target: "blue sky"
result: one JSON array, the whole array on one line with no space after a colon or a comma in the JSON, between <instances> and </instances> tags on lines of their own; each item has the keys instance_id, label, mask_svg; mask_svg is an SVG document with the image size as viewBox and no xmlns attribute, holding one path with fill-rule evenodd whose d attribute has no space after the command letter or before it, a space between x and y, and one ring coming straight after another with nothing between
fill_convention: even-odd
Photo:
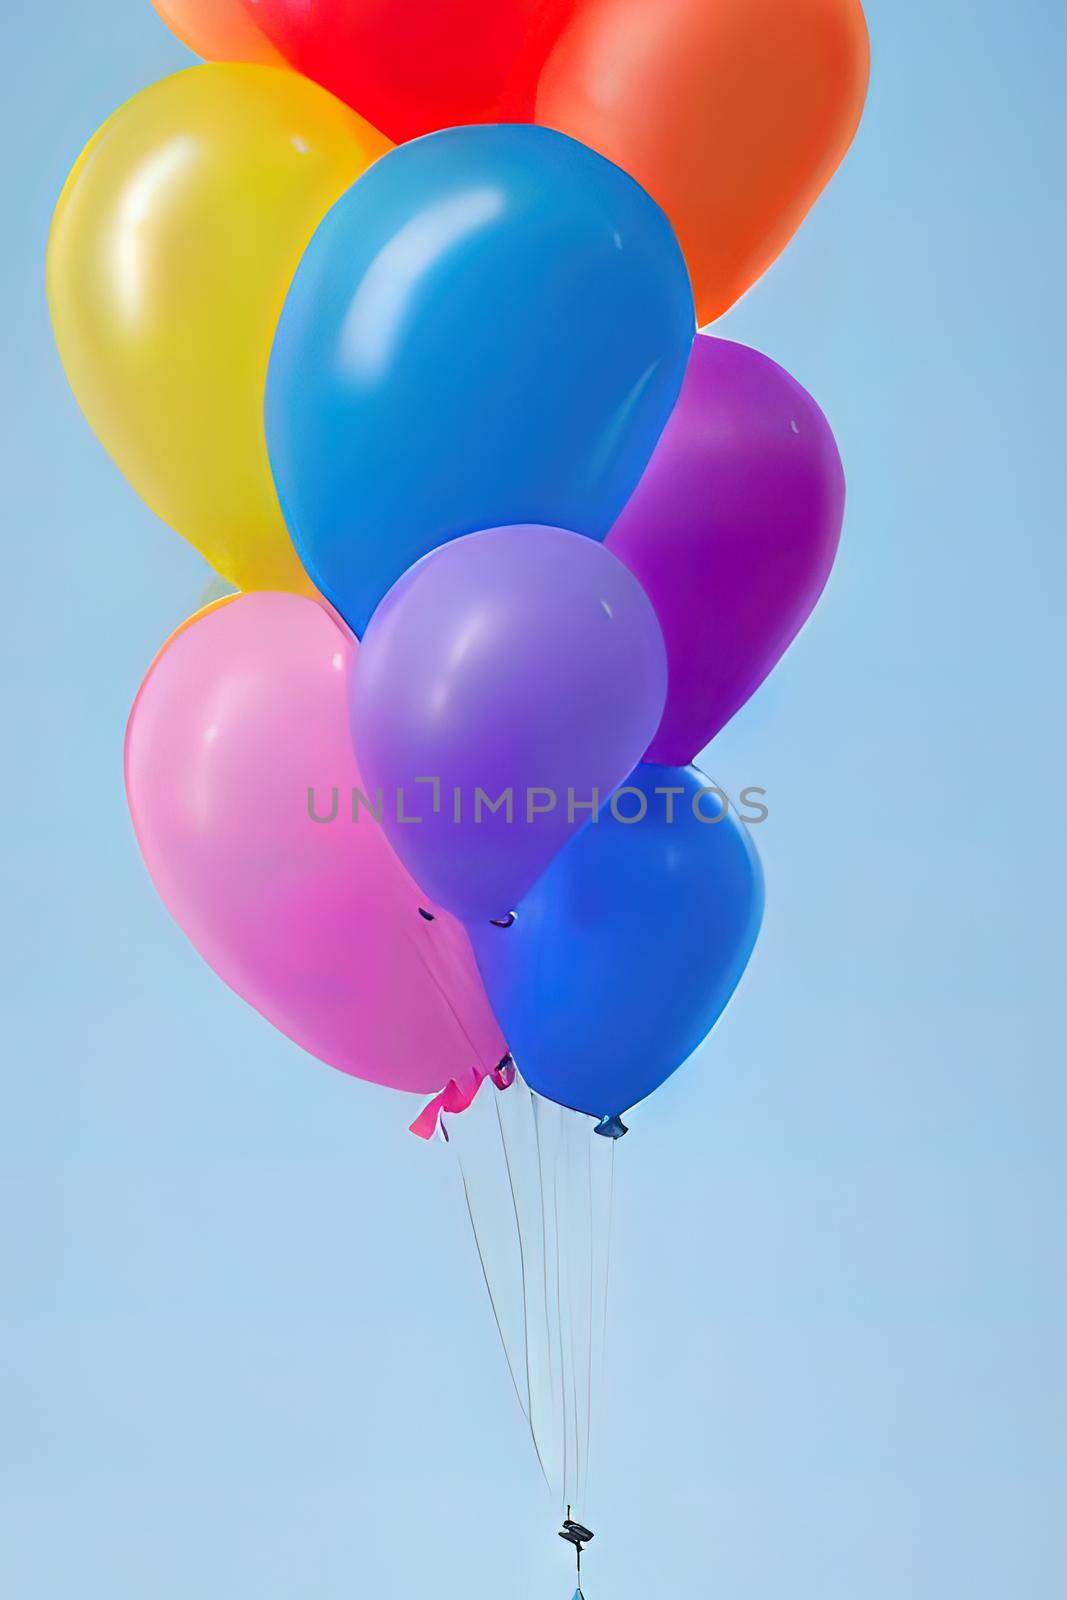
<instances>
[{"instance_id":1,"label":"blue sky","mask_svg":"<svg viewBox=\"0 0 1067 1600\"><path fill-rule=\"evenodd\" d=\"M721 326L784 363L819 398L837 431L851 486L843 553L821 609L777 675L709 751L703 765L726 787L765 786L772 815L758 835L768 877L768 925L742 994L702 1053L638 1114L621 1150L609 1416L602 1425L587 1600L699 1593L743 1600L1051 1599L1067 1591L1067 1296L1063 1236L1067 1107L1062 1045L1063 841L1063 81L1067 20L1055 0L870 0L875 82L854 154L786 256ZM116 104L187 59L143 0L14 9L5 24L2 463L5 494L3 944L5 1075L1 1135L0 1342L4 1421L0 1485L0 1582L17 1600L289 1600L293 1596L567 1596L571 1574L509 1389L447 1155L406 1135L407 1106L306 1060L213 979L153 897L127 823L119 759L126 711L157 644L198 603L211 575L131 494L76 412L49 340L41 266L50 208L78 148Z\"/></svg>"}]
</instances>

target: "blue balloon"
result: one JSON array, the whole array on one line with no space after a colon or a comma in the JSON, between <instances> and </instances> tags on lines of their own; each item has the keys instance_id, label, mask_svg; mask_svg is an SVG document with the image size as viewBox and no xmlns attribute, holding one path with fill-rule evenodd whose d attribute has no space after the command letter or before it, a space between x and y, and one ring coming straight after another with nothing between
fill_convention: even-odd
<instances>
[{"instance_id":1,"label":"blue balloon","mask_svg":"<svg viewBox=\"0 0 1067 1600\"><path fill-rule=\"evenodd\" d=\"M488 527L534 523L561 526L601 540L636 486L678 396L696 328L687 268L666 215L628 174L574 140L542 127L502 125L448 129L397 147L374 164L326 215L297 270L277 329L266 387L266 432L274 480L294 544L310 577L360 636L384 592L420 557L451 538Z\"/></svg>"},{"instance_id":2,"label":"blue balloon","mask_svg":"<svg viewBox=\"0 0 1067 1600\"><path fill-rule=\"evenodd\" d=\"M762 870L749 834L701 772L646 764L638 767L600 815L571 840L521 903L511 927L487 926L470 929L486 989L519 1070L537 1094L604 1120L616 1117L655 1091L703 1042L726 1007L748 963L759 932L765 902Z\"/></svg>"}]
</instances>

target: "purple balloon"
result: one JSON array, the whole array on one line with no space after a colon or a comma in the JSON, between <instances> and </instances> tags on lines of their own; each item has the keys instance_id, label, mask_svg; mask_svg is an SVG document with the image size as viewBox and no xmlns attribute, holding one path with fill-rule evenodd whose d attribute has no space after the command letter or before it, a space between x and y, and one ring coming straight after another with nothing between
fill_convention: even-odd
<instances>
[{"instance_id":1,"label":"purple balloon","mask_svg":"<svg viewBox=\"0 0 1067 1600\"><path fill-rule=\"evenodd\" d=\"M521 526L470 533L433 551L409 569L380 602L363 639L353 680L353 734L370 805L377 807L395 850L432 902L469 921L506 918L574 832L628 775L651 739L664 708L667 679L666 651L653 607L635 577L600 542L555 527Z\"/></svg>"},{"instance_id":2,"label":"purple balloon","mask_svg":"<svg viewBox=\"0 0 1067 1600\"><path fill-rule=\"evenodd\" d=\"M814 608L833 566L843 521L846 482L832 430L814 400L784 369L753 349L702 334L695 340L680 398L638 486L607 539L607 545L640 580L657 611L669 653L669 690L663 718L644 759L679 767L690 762L748 700L782 656Z\"/></svg>"}]
</instances>

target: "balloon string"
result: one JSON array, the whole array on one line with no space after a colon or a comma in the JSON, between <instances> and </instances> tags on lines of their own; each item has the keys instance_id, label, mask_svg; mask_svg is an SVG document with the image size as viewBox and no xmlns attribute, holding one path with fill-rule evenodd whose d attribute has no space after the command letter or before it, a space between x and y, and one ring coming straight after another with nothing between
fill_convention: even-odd
<instances>
[{"instance_id":1,"label":"balloon string","mask_svg":"<svg viewBox=\"0 0 1067 1600\"><path fill-rule=\"evenodd\" d=\"M557 1325L560 1359L560 1418L563 1453L563 1489L566 1496L568 1480L569 1460L566 1392L566 1364L563 1331L562 1284L561 1258L562 1254L559 1220L559 1179L561 1151L563 1146L563 1128L559 1126L556 1147L556 1157L553 1168L553 1196L556 1248L556 1295ZM563 1114L557 1113L557 1123Z\"/></svg>"},{"instance_id":2,"label":"balloon string","mask_svg":"<svg viewBox=\"0 0 1067 1600\"><path fill-rule=\"evenodd\" d=\"M538 1180L541 1214L546 1345L549 1356L550 1366L553 1365L551 1349L551 1334L549 1314L549 1289L547 1225L547 1216L540 1121L540 1099L531 1093L529 1102L532 1116L535 1142L537 1153Z\"/></svg>"},{"instance_id":3,"label":"balloon string","mask_svg":"<svg viewBox=\"0 0 1067 1600\"><path fill-rule=\"evenodd\" d=\"M480 1235L474 1211L467 1177L462 1158L457 1153L463 1190L474 1236L478 1257L498 1332L517 1399L524 1416L529 1420L528 1410L523 1404L521 1392L512 1361L508 1343L505 1337L499 1312L484 1254Z\"/></svg>"},{"instance_id":4,"label":"balloon string","mask_svg":"<svg viewBox=\"0 0 1067 1600\"><path fill-rule=\"evenodd\" d=\"M581 1437L579 1424L578 1365L576 1342L576 1301L572 1255L573 1231L568 1234L567 1271L566 1275L571 1373L571 1389L575 1450L574 1484L576 1492L581 1493L582 1461ZM572 1218L575 1186L574 1135L575 1122L568 1123L568 1135L565 1142L567 1152L566 1171L568 1214Z\"/></svg>"},{"instance_id":5,"label":"balloon string","mask_svg":"<svg viewBox=\"0 0 1067 1600\"><path fill-rule=\"evenodd\" d=\"M609 1172L609 1192L606 1227L606 1251L604 1289L602 1347L601 1360L602 1382L606 1388L606 1372L608 1317L612 1264L613 1224L615 1196L615 1156L617 1141L611 1141Z\"/></svg>"},{"instance_id":6,"label":"balloon string","mask_svg":"<svg viewBox=\"0 0 1067 1600\"><path fill-rule=\"evenodd\" d=\"M526 1378L528 1405L526 1412L539 1465L547 1487L551 1490L551 1485L542 1454L533 1418L532 1387L530 1364L529 1315L527 1265L522 1225L518 1206L508 1142L504 1129L500 1098L496 1097L494 1102L515 1219L519 1247L523 1302L523 1327L526 1367Z\"/></svg>"},{"instance_id":7,"label":"balloon string","mask_svg":"<svg viewBox=\"0 0 1067 1600\"><path fill-rule=\"evenodd\" d=\"M550 1316L549 1279L548 1224L541 1133L541 1099L531 1092L527 1097L532 1121L537 1160L538 1189L540 1208L542 1247L542 1268L545 1333L545 1352L548 1368L547 1379L549 1397L554 1395L554 1384L555 1355L553 1347ZM553 1429L553 1451L557 1441ZM553 1466L557 1466L558 1462L554 1457Z\"/></svg>"},{"instance_id":8,"label":"balloon string","mask_svg":"<svg viewBox=\"0 0 1067 1600\"><path fill-rule=\"evenodd\" d=\"M583 1508L588 1497L592 1428L593 1402L593 1367L595 1280L593 1183L591 1136L587 1128L585 1161L587 1178L589 1251L588 1326L585 1455L585 1477L583 1487Z\"/></svg>"}]
</instances>

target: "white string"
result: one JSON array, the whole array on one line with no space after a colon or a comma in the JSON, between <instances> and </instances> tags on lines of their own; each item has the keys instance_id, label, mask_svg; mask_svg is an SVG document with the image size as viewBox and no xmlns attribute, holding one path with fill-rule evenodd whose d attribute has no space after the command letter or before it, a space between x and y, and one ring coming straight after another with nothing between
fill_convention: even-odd
<instances>
[{"instance_id":1,"label":"white string","mask_svg":"<svg viewBox=\"0 0 1067 1600\"><path fill-rule=\"evenodd\" d=\"M540 1467L551 1491L581 1519L586 1505L598 1393L604 1378L608 1317L615 1154L614 1141L594 1136L592 1120L538 1097L517 1077L513 1087L501 1092L484 1085L470 1110L444 1119L451 1149L456 1153L481 1269L515 1393L529 1427Z\"/></svg>"}]
</instances>

